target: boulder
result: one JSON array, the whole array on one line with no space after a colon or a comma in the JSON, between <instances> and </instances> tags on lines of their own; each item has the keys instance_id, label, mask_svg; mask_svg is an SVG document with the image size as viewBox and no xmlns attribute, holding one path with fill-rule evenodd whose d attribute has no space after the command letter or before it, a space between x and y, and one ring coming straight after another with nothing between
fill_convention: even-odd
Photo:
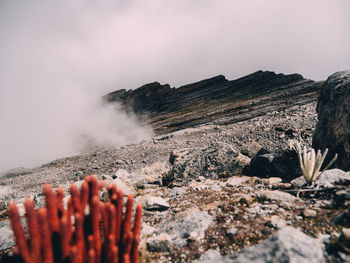
<instances>
[{"instance_id":1,"label":"boulder","mask_svg":"<svg viewBox=\"0 0 350 263\"><path fill-rule=\"evenodd\" d=\"M258 263L275 262L281 262L300 263L304 262L313 263L319 263L326 262L325 258L324 258L322 245L315 239L308 236L299 230L292 227L284 227L271 237L260 244L255 246L243 249L240 251L229 256L219 256L215 258L211 258L210 260L202 260L198 262L233 263L247 263L254 262Z\"/></svg>"},{"instance_id":2,"label":"boulder","mask_svg":"<svg viewBox=\"0 0 350 263\"><path fill-rule=\"evenodd\" d=\"M335 164L336 167L346 171L350 171L350 91L350 70L335 73L330 76L323 85L321 91L317 106L318 122L313 137L313 148L323 151L328 148L329 152L325 162L326 163L333 157L335 153L338 153L338 158Z\"/></svg>"},{"instance_id":3,"label":"boulder","mask_svg":"<svg viewBox=\"0 0 350 263\"><path fill-rule=\"evenodd\" d=\"M193 180L199 180L201 176L205 178L213 179L224 178L241 174L250 161L250 158L241 154L237 149L230 145L225 143L215 143L203 148L199 148L191 149L187 148L172 151L169 162L174 166L167 177L164 177L163 181L164 185L177 186L182 186Z\"/></svg>"},{"instance_id":4,"label":"boulder","mask_svg":"<svg viewBox=\"0 0 350 263\"><path fill-rule=\"evenodd\" d=\"M185 246L188 240L195 240L199 241L204 238L206 230L213 221L213 216L209 215L206 211L200 211L199 209L193 208L194 209L189 209L184 212L180 213L174 217L161 224L158 231L159 235L163 233L170 235L171 241L175 246L180 247Z\"/></svg>"},{"instance_id":5,"label":"boulder","mask_svg":"<svg viewBox=\"0 0 350 263\"><path fill-rule=\"evenodd\" d=\"M279 154L268 154L258 155L251 160L249 167L249 176L255 176L261 178L277 177L282 178L283 182L288 182L293 179L301 175L302 174L299 163L298 157L295 151L287 150Z\"/></svg>"},{"instance_id":6,"label":"boulder","mask_svg":"<svg viewBox=\"0 0 350 263\"><path fill-rule=\"evenodd\" d=\"M350 172L345 172L339 169L331 169L325 171L321 173L317 179L315 180L315 184L316 186L325 187L332 187L336 185L349 185L350 183ZM296 178L291 181L292 184L297 187L301 187L306 184L306 181L304 176L299 176L301 177Z\"/></svg>"}]
</instances>

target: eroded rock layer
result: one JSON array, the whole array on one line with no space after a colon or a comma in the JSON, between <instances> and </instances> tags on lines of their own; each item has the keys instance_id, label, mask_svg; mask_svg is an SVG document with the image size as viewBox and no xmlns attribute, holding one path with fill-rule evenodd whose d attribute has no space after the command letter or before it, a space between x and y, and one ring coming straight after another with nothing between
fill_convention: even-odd
<instances>
[{"instance_id":1,"label":"eroded rock layer","mask_svg":"<svg viewBox=\"0 0 350 263\"><path fill-rule=\"evenodd\" d=\"M162 85L157 82L151 83L134 90L119 90L109 93L104 97L108 102L120 104L123 109L133 112L143 120L152 125L156 133L161 134L206 123L225 124L233 123L264 115L268 112L279 111L297 105L303 105L317 100L322 82L317 82L304 78L298 74L285 75L267 71L258 71L245 77L230 81L221 75L177 88L171 88L169 84Z\"/></svg>"}]
</instances>

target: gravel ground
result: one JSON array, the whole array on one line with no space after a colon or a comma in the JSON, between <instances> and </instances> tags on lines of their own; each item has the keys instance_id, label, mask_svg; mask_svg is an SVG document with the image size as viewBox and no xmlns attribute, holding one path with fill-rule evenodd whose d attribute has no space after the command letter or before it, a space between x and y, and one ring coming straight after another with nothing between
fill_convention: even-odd
<instances>
[{"instance_id":1,"label":"gravel ground","mask_svg":"<svg viewBox=\"0 0 350 263\"><path fill-rule=\"evenodd\" d=\"M41 191L43 183L49 182L56 186L79 180L84 174L109 175L114 175L117 170L122 168L130 172L135 172L143 167L148 166L158 161L168 160L170 152L175 149L201 147L206 146L214 142L224 142L240 148L243 144L254 141L258 142L267 150L271 152L277 152L286 147L289 138L300 138L309 143L317 121L317 115L315 111L316 102L301 106L296 106L281 112L272 112L267 115L238 123L227 125L203 125L198 127L185 129L168 134L154 137L136 144L127 145L119 147L115 146L106 146L94 151L80 155L56 160L32 169L21 169L5 172L0 177L0 185L16 189L12 196L16 198L21 198Z\"/></svg>"}]
</instances>

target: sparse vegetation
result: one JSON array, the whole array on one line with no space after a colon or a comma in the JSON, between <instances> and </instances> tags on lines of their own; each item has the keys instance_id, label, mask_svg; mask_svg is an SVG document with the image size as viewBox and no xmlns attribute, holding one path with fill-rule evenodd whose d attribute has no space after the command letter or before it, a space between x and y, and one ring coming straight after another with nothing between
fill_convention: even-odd
<instances>
[{"instance_id":1,"label":"sparse vegetation","mask_svg":"<svg viewBox=\"0 0 350 263\"><path fill-rule=\"evenodd\" d=\"M333 158L323 170L321 173L320 170L328 152L328 148L326 148L323 155L319 149L316 154L314 149L312 148L308 151L306 146L301 147L301 143L295 140L290 140L289 145L290 149L294 149L298 154L301 169L304 177L307 183L310 184L314 183L316 179L336 161L338 156L336 153Z\"/></svg>"}]
</instances>

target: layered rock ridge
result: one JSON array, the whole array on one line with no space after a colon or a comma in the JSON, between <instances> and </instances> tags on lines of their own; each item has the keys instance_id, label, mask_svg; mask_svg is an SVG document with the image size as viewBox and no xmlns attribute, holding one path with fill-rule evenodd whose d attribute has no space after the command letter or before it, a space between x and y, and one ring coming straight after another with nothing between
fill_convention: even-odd
<instances>
[{"instance_id":1,"label":"layered rock ridge","mask_svg":"<svg viewBox=\"0 0 350 263\"><path fill-rule=\"evenodd\" d=\"M229 124L264 115L269 112L282 110L297 105L303 105L317 100L322 83L307 79L298 74L285 75L267 71L259 71L235 80L228 80L222 75L211 78L177 88L171 88L169 84L163 85L157 82L151 83L134 90L118 90L105 95L104 99L111 103L118 103L123 110L136 113L139 118L152 126L157 134L162 134L203 124Z\"/></svg>"}]
</instances>

